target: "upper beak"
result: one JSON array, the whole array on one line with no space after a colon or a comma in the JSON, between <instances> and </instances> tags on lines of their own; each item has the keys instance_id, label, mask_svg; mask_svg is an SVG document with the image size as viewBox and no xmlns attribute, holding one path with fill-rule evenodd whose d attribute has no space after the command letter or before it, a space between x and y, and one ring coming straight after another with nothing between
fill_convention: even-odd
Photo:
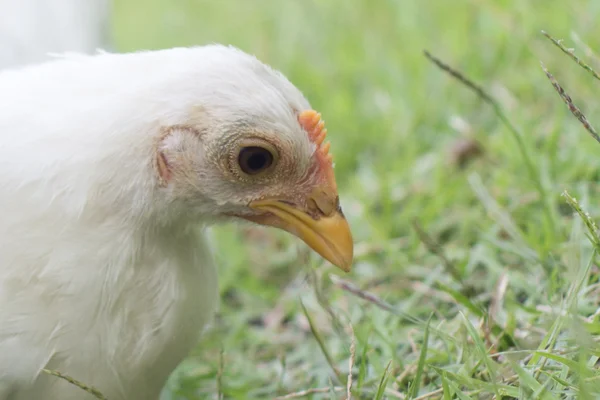
<instances>
[{"instance_id":1,"label":"upper beak","mask_svg":"<svg viewBox=\"0 0 600 400\"><path fill-rule=\"evenodd\" d=\"M256 219L260 224L278 227L297 236L324 258L344 271L349 272L351 268L353 256L353 241L349 225L339 207L337 193L323 188L317 188L309 197L307 204L314 209L306 210L282 200L274 199L267 199L251 202L250 207L254 209L268 212L275 216L275 218Z\"/></svg>"}]
</instances>

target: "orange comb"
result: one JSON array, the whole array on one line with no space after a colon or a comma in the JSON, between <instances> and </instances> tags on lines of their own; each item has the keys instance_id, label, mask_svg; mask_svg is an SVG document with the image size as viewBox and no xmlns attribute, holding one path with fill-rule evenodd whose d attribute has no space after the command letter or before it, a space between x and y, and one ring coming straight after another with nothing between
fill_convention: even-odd
<instances>
[{"instance_id":1,"label":"orange comb","mask_svg":"<svg viewBox=\"0 0 600 400\"><path fill-rule=\"evenodd\" d=\"M317 147L317 151L327 163L331 164L333 160L332 156L329 152L330 148L330 142L323 143L326 137L327 130L324 126L325 124L321 118L321 114L313 110L305 110L299 114L298 119L299 123L308 134L310 139Z\"/></svg>"}]
</instances>

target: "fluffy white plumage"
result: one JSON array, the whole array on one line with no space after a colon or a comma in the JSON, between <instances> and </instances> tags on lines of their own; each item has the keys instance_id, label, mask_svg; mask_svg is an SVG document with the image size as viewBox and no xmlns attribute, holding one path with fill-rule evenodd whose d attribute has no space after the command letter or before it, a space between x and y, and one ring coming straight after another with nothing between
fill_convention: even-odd
<instances>
[{"instance_id":1,"label":"fluffy white plumage","mask_svg":"<svg viewBox=\"0 0 600 400\"><path fill-rule=\"evenodd\" d=\"M327 164L319 154L319 146L298 121L298 111L310 109L307 100L286 78L246 54L232 48L215 46L116 55L72 56L39 65L0 73L0 200L0 400L29 400L33 399L68 400L93 398L65 381L40 373L42 368L55 369L98 388L111 400L156 400L167 377L197 341L200 332L213 315L217 302L217 273L202 228L210 223L235 216L279 227L273 216L247 206L256 200L278 198L326 216L339 211L336 188L315 195L313 189L332 177L320 167ZM274 173L253 178L242 176L226 162L237 143L249 139L272 144L279 154ZM286 228L306 240L306 234Z\"/></svg>"}]
</instances>

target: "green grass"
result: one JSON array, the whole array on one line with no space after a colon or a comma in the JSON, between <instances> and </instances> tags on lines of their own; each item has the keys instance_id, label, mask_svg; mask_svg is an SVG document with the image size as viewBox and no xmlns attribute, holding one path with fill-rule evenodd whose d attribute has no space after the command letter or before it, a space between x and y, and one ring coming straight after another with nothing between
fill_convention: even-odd
<instances>
[{"instance_id":1,"label":"green grass","mask_svg":"<svg viewBox=\"0 0 600 400\"><path fill-rule=\"evenodd\" d=\"M600 396L599 345L600 270L588 226L561 195L565 189L594 220L600 218L600 147L561 101L540 66L541 60L593 125L600 126L600 83L541 35L543 29L575 49L578 56L598 72L600 61L586 49L600 50L599 1L524 0L219 0L116 0L115 38L119 51L221 42L236 45L284 72L302 90L327 122L344 209L356 238L356 261L351 274L341 274L285 233L259 228L220 227L214 231L220 274L222 306L217 319L196 350L172 376L163 399L270 399L295 393L308 399L345 399L349 362L351 358L353 399L592 399ZM424 57L424 49L470 78L496 100L509 125L502 121L490 105ZM349 351L354 334L355 351Z\"/></svg>"}]
</instances>

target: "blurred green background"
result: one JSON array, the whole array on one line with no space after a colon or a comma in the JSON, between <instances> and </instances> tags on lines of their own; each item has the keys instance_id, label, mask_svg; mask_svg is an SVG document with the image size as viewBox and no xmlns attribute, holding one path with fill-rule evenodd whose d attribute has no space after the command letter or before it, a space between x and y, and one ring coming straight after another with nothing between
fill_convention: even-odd
<instances>
[{"instance_id":1,"label":"blurred green background","mask_svg":"<svg viewBox=\"0 0 600 400\"><path fill-rule=\"evenodd\" d=\"M354 230L357 257L352 273L340 277L389 305L386 310L331 281L330 275L339 273L307 251L304 245L282 233L261 228L228 226L213 231L220 271L222 302L220 315L195 352L173 375L164 399L271 398L310 389L322 390L302 398L343 398L351 344L347 321L351 321L357 342L353 365L355 398L411 398L560 398L596 398L600 379L595 374L598 292L596 260L581 224L560 194L566 189L578 198L593 218L598 216L599 147L562 103L539 66L542 60L592 121L600 121L597 82L539 33L543 29L563 40L593 67L598 60L592 49L600 51L598 28L600 1L529 0L219 0L115 0L114 39L120 51L222 43L235 45L285 73L326 119L344 208ZM520 136L523 148L487 103L424 58L425 49L462 71L497 100ZM562 363L532 356L538 347L567 358ZM429 340L425 342L426 321L431 317ZM307 314L312 318L317 335L311 330Z\"/></svg>"}]
</instances>

